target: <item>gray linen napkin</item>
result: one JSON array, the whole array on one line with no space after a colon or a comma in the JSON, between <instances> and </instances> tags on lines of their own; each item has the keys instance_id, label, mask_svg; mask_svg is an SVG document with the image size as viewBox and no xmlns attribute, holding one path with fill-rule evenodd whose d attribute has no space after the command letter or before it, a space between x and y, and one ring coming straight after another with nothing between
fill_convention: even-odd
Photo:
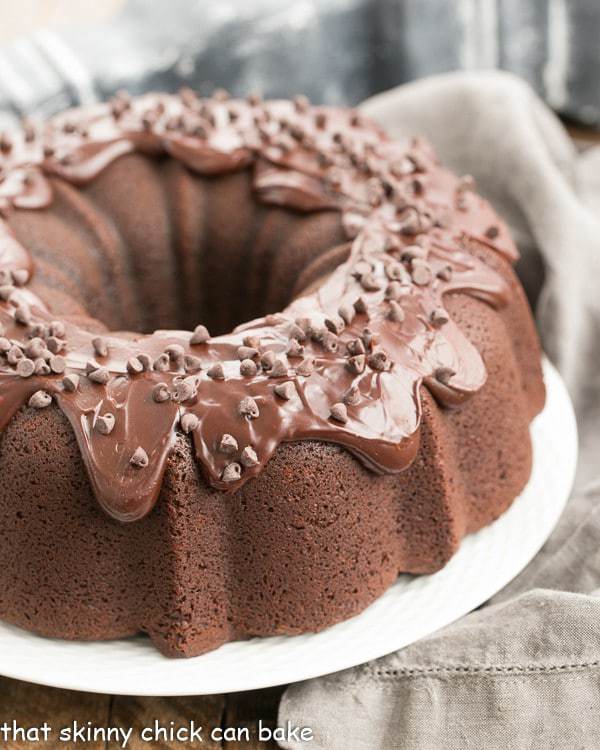
<instances>
[{"instance_id":1,"label":"gray linen napkin","mask_svg":"<svg viewBox=\"0 0 600 750\"><path fill-rule=\"evenodd\" d=\"M448 74L402 87L368 100L361 108L393 134L422 133L433 142L442 160L459 172L474 174L479 188L511 224L523 255L520 270L531 294L538 294L537 314L543 345L564 376L577 409L581 445L580 463L573 495L554 533L530 565L483 609L396 653L354 669L290 686L282 698L279 719L314 728L315 738L309 747L336 750L495 748L600 748L600 461L600 177L600 148L578 154L557 119L522 81L504 73ZM281 745L290 750L303 746L293 743Z\"/></svg>"}]
</instances>

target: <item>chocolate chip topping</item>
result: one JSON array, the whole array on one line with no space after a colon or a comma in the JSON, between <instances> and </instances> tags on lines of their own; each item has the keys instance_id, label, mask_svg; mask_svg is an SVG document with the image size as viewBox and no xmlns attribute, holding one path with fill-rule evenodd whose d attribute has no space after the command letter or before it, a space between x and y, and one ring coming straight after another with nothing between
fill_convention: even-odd
<instances>
[{"instance_id":1,"label":"chocolate chip topping","mask_svg":"<svg viewBox=\"0 0 600 750\"><path fill-rule=\"evenodd\" d=\"M19 376L23 378L28 378L34 374L35 370L35 365L33 361L29 358L21 357L16 366L16 371Z\"/></svg>"},{"instance_id":2,"label":"chocolate chip topping","mask_svg":"<svg viewBox=\"0 0 600 750\"><path fill-rule=\"evenodd\" d=\"M240 364L240 374L245 377L251 377L255 376L258 370L258 367L255 362L251 359L243 359Z\"/></svg>"},{"instance_id":3,"label":"chocolate chip topping","mask_svg":"<svg viewBox=\"0 0 600 750\"><path fill-rule=\"evenodd\" d=\"M288 382L277 384L274 388L274 393L281 398L285 400L289 400L292 399L296 392L293 382L287 381Z\"/></svg>"},{"instance_id":4,"label":"chocolate chip topping","mask_svg":"<svg viewBox=\"0 0 600 750\"><path fill-rule=\"evenodd\" d=\"M444 308L438 307L433 310L430 316L430 320L432 325L436 328L440 328L449 322L449 317L447 313Z\"/></svg>"},{"instance_id":5,"label":"chocolate chip topping","mask_svg":"<svg viewBox=\"0 0 600 750\"><path fill-rule=\"evenodd\" d=\"M110 375L109 370L103 367L99 367L89 372L88 377L93 383L97 384L106 385L110 379Z\"/></svg>"},{"instance_id":6,"label":"chocolate chip topping","mask_svg":"<svg viewBox=\"0 0 600 750\"><path fill-rule=\"evenodd\" d=\"M113 431L115 424L115 416L111 413L107 413L103 415L98 415L95 421L94 425L94 429L103 435L109 435Z\"/></svg>"},{"instance_id":7,"label":"chocolate chip topping","mask_svg":"<svg viewBox=\"0 0 600 750\"><path fill-rule=\"evenodd\" d=\"M138 468L144 468L148 466L149 462L149 458L145 450L141 447L137 447L132 455L130 459L130 463L133 467Z\"/></svg>"},{"instance_id":8,"label":"chocolate chip topping","mask_svg":"<svg viewBox=\"0 0 600 750\"><path fill-rule=\"evenodd\" d=\"M238 444L236 439L231 435L225 432L222 436L219 442L218 449L221 453L228 454L235 454L238 450Z\"/></svg>"},{"instance_id":9,"label":"chocolate chip topping","mask_svg":"<svg viewBox=\"0 0 600 750\"><path fill-rule=\"evenodd\" d=\"M347 423L348 420L347 409L345 404L341 402L337 402L331 407L330 414L331 419L332 419L343 424Z\"/></svg>"},{"instance_id":10,"label":"chocolate chip topping","mask_svg":"<svg viewBox=\"0 0 600 750\"><path fill-rule=\"evenodd\" d=\"M52 397L47 392L42 390L38 390L29 398L28 405L33 408L38 409L46 408L52 401Z\"/></svg>"},{"instance_id":11,"label":"chocolate chip topping","mask_svg":"<svg viewBox=\"0 0 600 750\"><path fill-rule=\"evenodd\" d=\"M221 479L225 482L234 482L240 479L242 470L240 464L235 462L232 462L226 466L223 471Z\"/></svg>"},{"instance_id":12,"label":"chocolate chip topping","mask_svg":"<svg viewBox=\"0 0 600 750\"><path fill-rule=\"evenodd\" d=\"M240 459L242 466L247 468L251 468L258 465L259 463L258 457L254 449L250 446L246 446L241 453Z\"/></svg>"},{"instance_id":13,"label":"chocolate chip topping","mask_svg":"<svg viewBox=\"0 0 600 750\"><path fill-rule=\"evenodd\" d=\"M193 334L190 338L190 345L201 345L206 343L210 340L210 335L207 329L204 325L198 325L194 330Z\"/></svg>"},{"instance_id":14,"label":"chocolate chip topping","mask_svg":"<svg viewBox=\"0 0 600 750\"><path fill-rule=\"evenodd\" d=\"M153 400L157 403L162 403L170 400L170 393L167 384L162 382L155 385L153 389L152 394Z\"/></svg>"},{"instance_id":15,"label":"chocolate chip topping","mask_svg":"<svg viewBox=\"0 0 600 750\"><path fill-rule=\"evenodd\" d=\"M94 337L91 342L96 356L101 357L108 357L108 345L105 339L101 337Z\"/></svg>"},{"instance_id":16,"label":"chocolate chip topping","mask_svg":"<svg viewBox=\"0 0 600 750\"><path fill-rule=\"evenodd\" d=\"M65 391L71 393L72 393L78 390L80 378L76 373L69 373L62 379L62 384Z\"/></svg>"},{"instance_id":17,"label":"chocolate chip topping","mask_svg":"<svg viewBox=\"0 0 600 750\"><path fill-rule=\"evenodd\" d=\"M133 375L139 374L144 371L144 367L142 363L138 357L130 357L127 361L126 366L129 373Z\"/></svg>"},{"instance_id":18,"label":"chocolate chip topping","mask_svg":"<svg viewBox=\"0 0 600 750\"><path fill-rule=\"evenodd\" d=\"M198 427L200 423L199 418L194 414L188 412L181 416L180 422L183 433L188 434L194 432Z\"/></svg>"},{"instance_id":19,"label":"chocolate chip topping","mask_svg":"<svg viewBox=\"0 0 600 750\"><path fill-rule=\"evenodd\" d=\"M225 377L224 369L222 363L217 362L208 369L207 374L210 378L216 380L223 380Z\"/></svg>"},{"instance_id":20,"label":"chocolate chip topping","mask_svg":"<svg viewBox=\"0 0 600 750\"><path fill-rule=\"evenodd\" d=\"M240 415L245 417L249 419L254 419L258 417L260 413L258 406L255 400L251 397L247 396L242 399L239 404L239 411Z\"/></svg>"}]
</instances>

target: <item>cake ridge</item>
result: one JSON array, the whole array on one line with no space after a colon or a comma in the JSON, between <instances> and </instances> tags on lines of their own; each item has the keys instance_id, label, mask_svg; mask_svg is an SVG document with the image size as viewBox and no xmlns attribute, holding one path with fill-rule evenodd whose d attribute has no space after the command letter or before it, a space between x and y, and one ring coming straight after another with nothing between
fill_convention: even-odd
<instances>
[{"instance_id":1,"label":"cake ridge","mask_svg":"<svg viewBox=\"0 0 600 750\"><path fill-rule=\"evenodd\" d=\"M457 404L480 389L487 378L482 358L444 309L443 295L462 292L502 307L510 292L501 276L468 251L468 241L475 238L513 260L517 254L505 226L474 192L471 180L456 178L438 165L428 145L421 140L395 142L351 109L312 107L302 97L290 102L227 99L222 94L203 100L188 91L176 96L150 94L134 100L120 93L111 103L58 116L38 130L29 125L21 135L1 139L0 230L0 430L25 403L44 409L54 400L72 424L97 500L110 515L122 521L138 520L151 511L160 491L165 463L178 431L192 435L197 457L211 486L232 492L260 471L282 441L315 439L343 444L374 471L394 473L408 467L417 450L422 382L441 403ZM49 175L84 185L114 160L132 151L173 157L198 174L220 174L252 167L254 188L261 201L303 211L340 210L349 245L349 256L314 293L294 300L283 312L246 323L224 336L211 337L202 325L193 332L161 331L138 337L93 334L68 321L57 320L27 286L34 268L31 257L10 232L7 220L13 210L43 208L53 200Z\"/></svg>"}]
</instances>

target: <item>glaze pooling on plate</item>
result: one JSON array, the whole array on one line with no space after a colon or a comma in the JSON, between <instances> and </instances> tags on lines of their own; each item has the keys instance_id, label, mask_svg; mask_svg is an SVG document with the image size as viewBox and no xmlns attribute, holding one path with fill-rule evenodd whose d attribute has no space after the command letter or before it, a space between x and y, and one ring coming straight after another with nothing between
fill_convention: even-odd
<instances>
[{"instance_id":1,"label":"glaze pooling on plate","mask_svg":"<svg viewBox=\"0 0 600 750\"><path fill-rule=\"evenodd\" d=\"M508 301L509 290L500 276L467 250L470 241L488 244L512 261L517 254L505 228L484 200L474 194L470 180L457 178L439 166L429 146L420 140L390 141L380 129L351 110L310 106L302 97L293 102L228 99L222 92L203 100L187 90L175 96L149 95L133 99L121 93L110 103L64 114L39 127L27 124L21 133L0 138L0 205L4 218L0 226L0 430L24 404L43 409L55 402L71 422L97 500L110 515L125 522L142 518L151 510L159 494L166 461L178 431L190 434L208 483L231 492L259 472L282 441L313 439L342 444L375 472L400 472L410 464L418 449L422 383L442 404L457 404L480 389L487 378L482 358L444 310L444 295L461 291L499 307ZM314 293L295 299L283 312L244 324L227 335L211 337L201 325L194 331L157 331L151 335L95 334L55 317L26 286L33 271L32 258L11 233L7 220L14 210L44 208L52 201L51 175L79 185L89 182L114 160L131 151L175 158L199 174L221 174L251 167L257 200L301 211L339 210L348 240L348 257Z\"/></svg>"}]
</instances>

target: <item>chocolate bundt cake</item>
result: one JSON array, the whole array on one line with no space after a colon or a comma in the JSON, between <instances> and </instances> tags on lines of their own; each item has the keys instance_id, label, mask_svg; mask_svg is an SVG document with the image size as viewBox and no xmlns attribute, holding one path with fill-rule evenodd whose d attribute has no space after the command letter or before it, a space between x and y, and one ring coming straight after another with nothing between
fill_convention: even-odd
<instances>
[{"instance_id":1,"label":"chocolate bundt cake","mask_svg":"<svg viewBox=\"0 0 600 750\"><path fill-rule=\"evenodd\" d=\"M143 632L168 656L194 656L235 638L316 631L358 613L390 586L400 572L431 573L447 563L463 537L498 518L530 478L529 423L545 403L539 347L528 305L511 266L517 255L507 229L466 178L458 179L439 165L430 147L420 140L393 141L354 110L310 106L307 101L232 100L223 91L205 99L185 90L178 95L117 96L106 104L64 113L44 124L25 123L21 132L0 137L0 618L41 634L72 639L112 639Z\"/></svg>"}]
</instances>

